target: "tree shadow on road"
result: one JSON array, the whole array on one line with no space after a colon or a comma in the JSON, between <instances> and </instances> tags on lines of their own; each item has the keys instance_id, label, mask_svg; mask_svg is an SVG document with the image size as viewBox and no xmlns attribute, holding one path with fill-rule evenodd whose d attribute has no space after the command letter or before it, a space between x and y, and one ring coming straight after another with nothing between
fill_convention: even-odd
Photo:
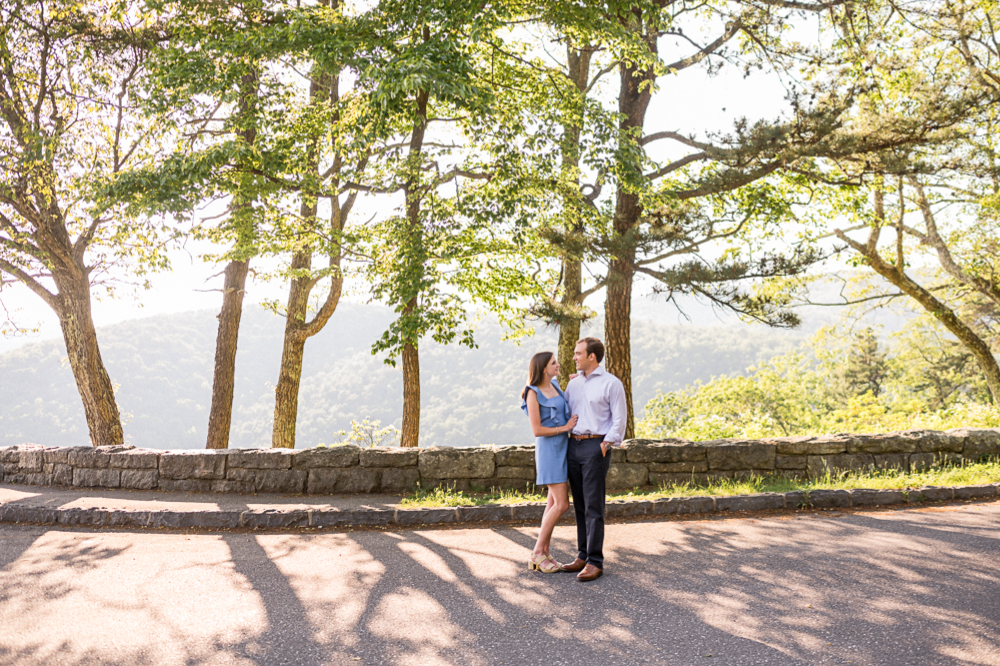
<instances>
[{"instance_id":1,"label":"tree shadow on road","mask_svg":"<svg viewBox=\"0 0 1000 666\"><path fill-rule=\"evenodd\" d=\"M46 532L46 528L22 526L4 526L4 538L0 540L0 572L5 571L14 563Z\"/></svg>"},{"instance_id":2,"label":"tree shadow on road","mask_svg":"<svg viewBox=\"0 0 1000 666\"><path fill-rule=\"evenodd\" d=\"M98 539L91 538L102 533L81 532L79 538L69 542L53 540L48 543L44 538L51 530L39 527L6 527L5 538L0 546L0 580L5 581L0 587L0 603L8 603L29 589L36 604L38 599L49 601L64 597L73 592L75 588L73 578L85 571L100 566L101 561L116 558L128 549L103 546ZM62 572L70 571L72 575L55 580L47 580L55 571Z\"/></svg>"},{"instance_id":3,"label":"tree shadow on road","mask_svg":"<svg viewBox=\"0 0 1000 666\"><path fill-rule=\"evenodd\" d=\"M235 572L245 578L260 598L266 612L267 626L265 631L237 644L219 644L219 648L257 664L293 663L299 666L317 666L330 663L334 655L328 646L315 640L315 628L311 625L305 608L289 581L254 535L232 534L223 536L223 540L229 548Z\"/></svg>"},{"instance_id":4,"label":"tree shadow on road","mask_svg":"<svg viewBox=\"0 0 1000 666\"><path fill-rule=\"evenodd\" d=\"M53 531L48 528L29 526L3 526L3 537L0 541L0 666L57 663L72 666L76 664L99 663L99 656L95 654L70 659L66 654L70 641L52 642L31 642L26 645L12 646L11 635L19 631L18 621L32 609L67 597L79 591L76 580L82 573L100 567L102 563L123 554L128 548L108 547L95 538L103 533L81 532L79 538L69 541L44 538Z\"/></svg>"},{"instance_id":5,"label":"tree shadow on road","mask_svg":"<svg viewBox=\"0 0 1000 666\"><path fill-rule=\"evenodd\" d=\"M838 519L738 521L675 523L674 538L663 540L656 554L617 547L616 564L637 573L629 578L636 591L658 589L652 597L701 617L707 624L761 641L812 664L821 656L853 663L922 664L1000 663L1000 600L995 593L997 541L977 536L971 526L959 532L942 532L920 524L907 526L905 521L879 519L867 514L851 514Z\"/></svg>"},{"instance_id":6,"label":"tree shadow on road","mask_svg":"<svg viewBox=\"0 0 1000 666\"><path fill-rule=\"evenodd\" d=\"M695 643L679 644L676 630L658 631L675 620L678 609L666 606L652 590L637 588L623 575L583 586L568 574L529 574L524 563L533 538L517 530L500 528L492 530L418 531L399 533L368 533L356 537L387 572L368 590L365 610L354 627L364 647L364 661L378 663L583 663L606 664L672 663L671 657L704 659L716 647L726 645L731 653L779 664L784 655L770 647L711 627L693 617L680 624L698 634ZM804 663L797 660L785 658L785 663Z\"/></svg>"},{"instance_id":7,"label":"tree shadow on road","mask_svg":"<svg viewBox=\"0 0 1000 666\"><path fill-rule=\"evenodd\" d=\"M1000 542L989 534L997 514L920 516L909 511L827 517L772 517L754 520L705 520L627 523L608 526L606 576L583 585L570 574L530 574L525 565L536 531L512 527L262 535L244 534L202 535L225 543L203 566L232 567L218 579L247 611L219 621L235 632L212 631L209 645L186 646L192 630L165 608L153 620L175 633L161 641L175 647L189 666L220 661L317 666L321 664L640 664L991 664L1000 663L1000 599L996 566ZM102 566L121 552L77 547L44 551L35 567ZM55 635L46 645L0 649L0 664L42 664L61 638ZM575 527L559 526L552 547L568 559L575 550ZM101 663L101 655L88 654L70 664ZM219 590L187 589L188 596L219 594Z\"/></svg>"},{"instance_id":8,"label":"tree shadow on road","mask_svg":"<svg viewBox=\"0 0 1000 666\"><path fill-rule=\"evenodd\" d=\"M936 535L933 528L903 529L863 515L839 520L704 521L668 523L632 523L613 530L607 575L595 583L579 584L569 574L532 575L523 568L534 535L515 528L495 528L485 539L475 530L432 530L385 534L360 534L354 537L386 571L367 591L365 612L356 624L366 659L393 664L408 656L448 663L534 662L542 655L564 655L573 663L696 663L712 653L715 663L840 664L990 664L1000 657L1000 601L996 594L996 540L952 532ZM557 531L555 547L565 554L575 551L575 533L570 528ZM666 532L650 544L643 534Z\"/></svg>"}]
</instances>

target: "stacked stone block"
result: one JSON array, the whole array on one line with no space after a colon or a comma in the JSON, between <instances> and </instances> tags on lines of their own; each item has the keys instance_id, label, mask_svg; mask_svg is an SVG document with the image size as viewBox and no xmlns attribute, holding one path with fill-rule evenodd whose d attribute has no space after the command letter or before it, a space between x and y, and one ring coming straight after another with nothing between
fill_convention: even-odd
<instances>
[{"instance_id":1,"label":"stacked stone block","mask_svg":"<svg viewBox=\"0 0 1000 666\"><path fill-rule=\"evenodd\" d=\"M143 450L128 445L108 447L46 447L24 444L0 449L0 481L14 484L210 492L302 494L401 493L444 486L464 491L492 489L534 489L534 450L533 446L393 448L361 448L349 445L298 450L274 449L247 449L180 451ZM961 428L945 432L922 430L882 434L841 434L749 440L736 439L695 442L680 440L631 440L613 451L607 486L614 490L682 482L703 483L714 479L772 475L813 478L841 472L893 468L916 472L939 462L977 461L1000 454L1000 429Z\"/></svg>"}]
</instances>

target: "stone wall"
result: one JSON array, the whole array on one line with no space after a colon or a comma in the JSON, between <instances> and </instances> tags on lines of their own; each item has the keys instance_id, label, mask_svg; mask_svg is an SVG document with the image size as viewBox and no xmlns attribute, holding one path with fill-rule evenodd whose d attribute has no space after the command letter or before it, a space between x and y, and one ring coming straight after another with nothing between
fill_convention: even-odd
<instances>
[{"instance_id":1,"label":"stone wall","mask_svg":"<svg viewBox=\"0 0 1000 666\"><path fill-rule=\"evenodd\" d=\"M0 449L0 481L7 483L148 490L294 494L397 493L444 485L461 490L532 488L535 476L533 446L403 449L344 446L298 450L272 449L242 449L186 451L153 451L130 446L53 448L24 444ZM703 442L632 440L614 451L608 479L608 489L621 489L669 483L776 474L798 478L817 477L830 471L896 468L918 471L937 461L974 461L1000 454L1000 429L963 428L944 432L923 430L884 434L845 434L753 440L720 440Z\"/></svg>"}]
</instances>

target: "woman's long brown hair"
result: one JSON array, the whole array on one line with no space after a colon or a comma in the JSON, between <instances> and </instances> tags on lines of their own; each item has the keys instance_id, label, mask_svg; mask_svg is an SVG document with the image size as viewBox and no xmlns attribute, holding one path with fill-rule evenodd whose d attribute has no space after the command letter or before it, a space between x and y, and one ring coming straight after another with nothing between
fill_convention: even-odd
<instances>
[{"instance_id":1,"label":"woman's long brown hair","mask_svg":"<svg viewBox=\"0 0 1000 666\"><path fill-rule=\"evenodd\" d=\"M535 354L531 359L529 365L529 375L528 382L522 393L522 400L526 399L527 393L529 389L528 386L538 386L544 376L544 371L555 354L552 352L546 351Z\"/></svg>"}]
</instances>

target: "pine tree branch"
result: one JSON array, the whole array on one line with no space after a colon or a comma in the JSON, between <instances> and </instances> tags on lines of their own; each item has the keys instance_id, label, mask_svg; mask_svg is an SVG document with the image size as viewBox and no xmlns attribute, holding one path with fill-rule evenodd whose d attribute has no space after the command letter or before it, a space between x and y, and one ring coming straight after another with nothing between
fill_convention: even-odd
<instances>
[{"instance_id":1,"label":"pine tree branch","mask_svg":"<svg viewBox=\"0 0 1000 666\"><path fill-rule=\"evenodd\" d=\"M708 159L711 157L706 153L702 152L700 153L694 153L664 166L657 170L644 175L644 177L650 180L655 180L692 163Z\"/></svg>"},{"instance_id":2,"label":"pine tree branch","mask_svg":"<svg viewBox=\"0 0 1000 666\"><path fill-rule=\"evenodd\" d=\"M672 139L690 147L705 151L709 150L720 151L710 144L699 142L673 131L661 131L642 137L639 142L639 145L643 146L658 140L667 139Z\"/></svg>"},{"instance_id":3,"label":"pine tree branch","mask_svg":"<svg viewBox=\"0 0 1000 666\"><path fill-rule=\"evenodd\" d=\"M821 11L832 8L855 2L855 0L834 0L815 2L805 2L794 0L756 0L763 4L775 7L811 11Z\"/></svg>"},{"instance_id":4,"label":"pine tree branch","mask_svg":"<svg viewBox=\"0 0 1000 666\"><path fill-rule=\"evenodd\" d=\"M743 28L742 17L738 17L730 24L726 28L725 32L714 41L701 49L693 55L674 62L666 66L666 70L671 73L677 72L695 65L699 63L711 55L727 42Z\"/></svg>"},{"instance_id":5,"label":"pine tree branch","mask_svg":"<svg viewBox=\"0 0 1000 666\"><path fill-rule=\"evenodd\" d=\"M714 223L710 226L710 230L701 240L688 242L685 246L657 256L643 260L637 261L635 265L641 265L645 266L657 263L671 257L683 254L691 254L698 251L703 244L731 237L740 233L745 226L751 219L751 215L748 214L734 227L725 232L716 234L711 231L715 227Z\"/></svg>"},{"instance_id":6,"label":"pine tree branch","mask_svg":"<svg viewBox=\"0 0 1000 666\"><path fill-rule=\"evenodd\" d=\"M746 172L726 183L714 186L704 186L687 190L681 190L676 193L677 198L683 200L724 192L732 191L766 176L776 171L784 165L785 159L778 159L759 168Z\"/></svg>"}]
</instances>

